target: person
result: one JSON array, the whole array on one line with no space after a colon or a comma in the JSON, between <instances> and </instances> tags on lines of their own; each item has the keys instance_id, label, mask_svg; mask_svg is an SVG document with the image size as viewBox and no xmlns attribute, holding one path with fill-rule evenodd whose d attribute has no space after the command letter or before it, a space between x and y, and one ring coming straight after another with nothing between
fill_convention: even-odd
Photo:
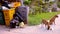
<instances>
[{"instance_id":1,"label":"person","mask_svg":"<svg viewBox=\"0 0 60 34\"><path fill-rule=\"evenodd\" d=\"M4 6L8 8L9 9L11 8L7 5L9 4L8 1L6 1L0 0L1 7L2 6Z\"/></svg>"}]
</instances>

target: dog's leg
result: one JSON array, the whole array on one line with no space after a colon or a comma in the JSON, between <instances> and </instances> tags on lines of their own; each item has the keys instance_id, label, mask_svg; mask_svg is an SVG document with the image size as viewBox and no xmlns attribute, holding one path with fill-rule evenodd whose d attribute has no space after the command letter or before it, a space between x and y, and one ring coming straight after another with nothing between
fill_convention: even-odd
<instances>
[{"instance_id":1,"label":"dog's leg","mask_svg":"<svg viewBox=\"0 0 60 34\"><path fill-rule=\"evenodd\" d=\"M50 25L47 25L47 30L51 29L50 28Z\"/></svg>"},{"instance_id":2,"label":"dog's leg","mask_svg":"<svg viewBox=\"0 0 60 34\"><path fill-rule=\"evenodd\" d=\"M54 25L56 25L55 21L54 20Z\"/></svg>"},{"instance_id":3,"label":"dog's leg","mask_svg":"<svg viewBox=\"0 0 60 34\"><path fill-rule=\"evenodd\" d=\"M46 27L45 26L42 22L41 27L42 28Z\"/></svg>"},{"instance_id":4,"label":"dog's leg","mask_svg":"<svg viewBox=\"0 0 60 34\"><path fill-rule=\"evenodd\" d=\"M50 25L50 30L54 30L54 25Z\"/></svg>"}]
</instances>

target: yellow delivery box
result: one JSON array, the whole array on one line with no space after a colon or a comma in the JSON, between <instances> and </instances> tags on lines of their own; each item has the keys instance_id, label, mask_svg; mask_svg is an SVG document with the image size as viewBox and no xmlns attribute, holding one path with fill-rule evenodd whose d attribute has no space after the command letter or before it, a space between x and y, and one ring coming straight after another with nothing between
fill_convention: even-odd
<instances>
[{"instance_id":1,"label":"yellow delivery box","mask_svg":"<svg viewBox=\"0 0 60 34\"><path fill-rule=\"evenodd\" d=\"M10 22L13 18L13 16L15 12L15 8L10 8L12 9L3 10L4 18L5 18L5 22L6 26L9 26L10 24Z\"/></svg>"}]
</instances>

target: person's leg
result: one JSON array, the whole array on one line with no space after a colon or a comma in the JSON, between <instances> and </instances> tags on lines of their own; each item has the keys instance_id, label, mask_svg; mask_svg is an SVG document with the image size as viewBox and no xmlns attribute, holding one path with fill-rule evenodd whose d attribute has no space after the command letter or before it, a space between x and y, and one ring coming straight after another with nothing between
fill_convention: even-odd
<instances>
[{"instance_id":1,"label":"person's leg","mask_svg":"<svg viewBox=\"0 0 60 34\"><path fill-rule=\"evenodd\" d=\"M10 23L10 28L15 28L16 24L14 18Z\"/></svg>"},{"instance_id":2,"label":"person's leg","mask_svg":"<svg viewBox=\"0 0 60 34\"><path fill-rule=\"evenodd\" d=\"M10 28L15 28L16 24L17 23L10 23Z\"/></svg>"}]
</instances>

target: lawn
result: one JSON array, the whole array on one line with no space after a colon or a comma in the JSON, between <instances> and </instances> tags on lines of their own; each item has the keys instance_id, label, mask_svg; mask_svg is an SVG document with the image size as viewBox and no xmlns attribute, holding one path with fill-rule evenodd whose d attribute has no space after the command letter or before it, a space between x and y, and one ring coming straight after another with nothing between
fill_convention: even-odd
<instances>
[{"instance_id":1,"label":"lawn","mask_svg":"<svg viewBox=\"0 0 60 34\"><path fill-rule=\"evenodd\" d=\"M42 19L47 19L47 20L54 16L54 15L59 14L60 14L60 12L50 12L52 13L46 12L48 13L43 13L39 14L39 13L35 15L30 15L28 16L29 24L30 25L36 25L40 24Z\"/></svg>"}]
</instances>

